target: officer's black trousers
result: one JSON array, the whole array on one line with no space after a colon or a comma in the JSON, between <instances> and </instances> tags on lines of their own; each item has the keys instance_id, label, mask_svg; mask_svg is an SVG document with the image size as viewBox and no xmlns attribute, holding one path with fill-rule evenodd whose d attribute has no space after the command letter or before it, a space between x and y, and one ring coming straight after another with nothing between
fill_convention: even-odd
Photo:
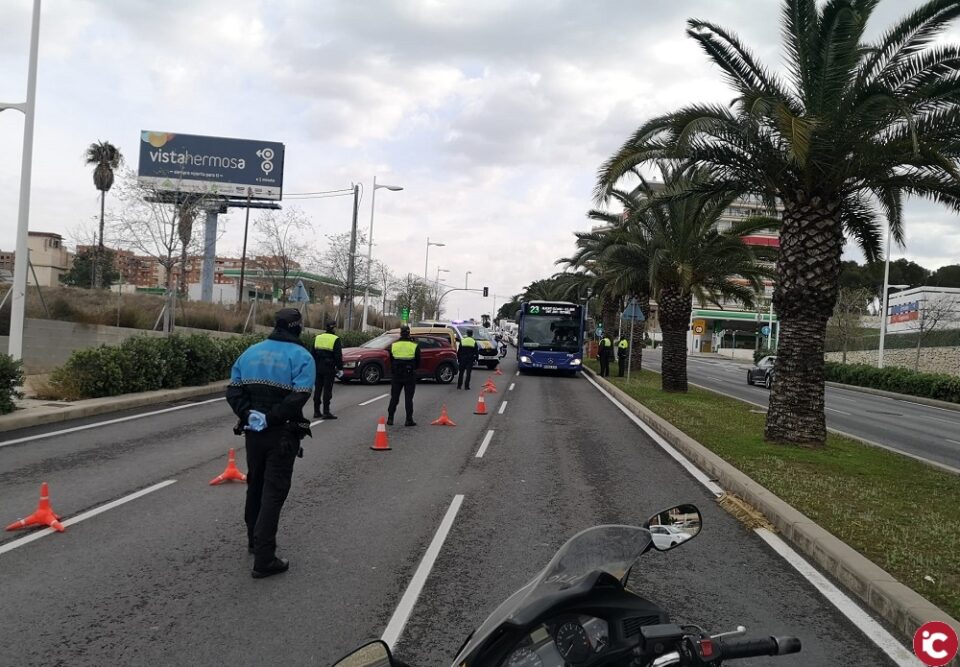
<instances>
[{"instance_id":1,"label":"officer's black trousers","mask_svg":"<svg viewBox=\"0 0 960 667\"><path fill-rule=\"evenodd\" d=\"M314 412L321 412L321 400L322 402L322 414L329 414L333 387L336 376L337 369L333 367L329 368L322 368L318 367L314 395L313 394Z\"/></svg>"},{"instance_id":2,"label":"officer's black trousers","mask_svg":"<svg viewBox=\"0 0 960 667\"><path fill-rule=\"evenodd\" d=\"M280 513L290 489L293 470L299 443L282 451L281 440L296 437L277 428L271 428L260 433L246 432L247 488L245 515L249 542L253 545L255 558L254 569L263 569L274 560L276 549L276 536Z\"/></svg>"},{"instance_id":3,"label":"officer's black trousers","mask_svg":"<svg viewBox=\"0 0 960 667\"><path fill-rule=\"evenodd\" d=\"M600 377L608 377L610 372L610 358L608 354L601 353L599 357L600 373Z\"/></svg>"},{"instance_id":4,"label":"officer's black trousers","mask_svg":"<svg viewBox=\"0 0 960 667\"><path fill-rule=\"evenodd\" d=\"M401 391L404 393L406 420L413 421L413 400L416 387L416 373L412 371L407 373L401 373L393 375L391 382L391 394L388 409L388 416L392 418L395 413L399 403L399 399Z\"/></svg>"},{"instance_id":5,"label":"officer's black trousers","mask_svg":"<svg viewBox=\"0 0 960 667\"><path fill-rule=\"evenodd\" d=\"M470 389L470 385L473 363L472 361L464 361L459 363L459 372L457 386L458 390L463 384L466 379L466 389Z\"/></svg>"},{"instance_id":6,"label":"officer's black trousers","mask_svg":"<svg viewBox=\"0 0 960 667\"><path fill-rule=\"evenodd\" d=\"M624 377L626 372L627 364L627 353L618 353L618 373L619 377Z\"/></svg>"}]
</instances>

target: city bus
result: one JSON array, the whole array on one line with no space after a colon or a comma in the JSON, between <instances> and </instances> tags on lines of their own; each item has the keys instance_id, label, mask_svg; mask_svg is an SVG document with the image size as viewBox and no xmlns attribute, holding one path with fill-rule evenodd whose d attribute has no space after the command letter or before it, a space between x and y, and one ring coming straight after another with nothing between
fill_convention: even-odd
<instances>
[{"instance_id":1,"label":"city bus","mask_svg":"<svg viewBox=\"0 0 960 667\"><path fill-rule=\"evenodd\" d=\"M580 305L568 302L531 301L522 303L516 318L518 330L517 335L517 358L520 371L537 369L574 373L582 369L584 335L584 308Z\"/></svg>"}]
</instances>

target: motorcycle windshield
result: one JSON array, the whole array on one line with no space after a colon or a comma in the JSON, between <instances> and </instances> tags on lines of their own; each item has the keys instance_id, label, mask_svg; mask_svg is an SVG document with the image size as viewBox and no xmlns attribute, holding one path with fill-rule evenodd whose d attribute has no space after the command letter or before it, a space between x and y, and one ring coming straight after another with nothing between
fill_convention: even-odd
<instances>
[{"instance_id":1,"label":"motorcycle windshield","mask_svg":"<svg viewBox=\"0 0 960 667\"><path fill-rule=\"evenodd\" d=\"M576 587L591 575L602 572L621 580L635 561L651 544L652 538L648 529L625 525L601 525L584 530L573 537L558 550L544 570L499 606L476 631L458 657L458 664L468 657L495 630L506 622L520 626L529 625L542 613L566 596L580 594Z\"/></svg>"}]
</instances>

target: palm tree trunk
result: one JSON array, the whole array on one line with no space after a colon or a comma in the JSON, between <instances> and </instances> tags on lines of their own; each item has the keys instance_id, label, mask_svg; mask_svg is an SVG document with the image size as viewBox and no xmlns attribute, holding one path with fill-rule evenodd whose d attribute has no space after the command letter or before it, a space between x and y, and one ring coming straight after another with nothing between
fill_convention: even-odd
<instances>
[{"instance_id":1,"label":"palm tree trunk","mask_svg":"<svg viewBox=\"0 0 960 667\"><path fill-rule=\"evenodd\" d=\"M660 324L663 335L661 389L668 392L686 392L688 388L687 375L687 337L692 306L692 295L682 295L678 289L667 287L660 291L657 301L659 308Z\"/></svg>"},{"instance_id":2,"label":"palm tree trunk","mask_svg":"<svg viewBox=\"0 0 960 667\"><path fill-rule=\"evenodd\" d=\"M104 245L103 239L104 235L105 215L105 191L101 189L101 209L99 227L99 236L95 256L94 282L93 286L96 290L102 287L102 264Z\"/></svg>"},{"instance_id":3,"label":"palm tree trunk","mask_svg":"<svg viewBox=\"0 0 960 667\"><path fill-rule=\"evenodd\" d=\"M600 319L605 333L611 337L615 335L618 322L618 318L619 314L616 300L614 298L605 296L602 300L601 304Z\"/></svg>"},{"instance_id":4,"label":"palm tree trunk","mask_svg":"<svg viewBox=\"0 0 960 667\"><path fill-rule=\"evenodd\" d=\"M639 373L641 369L644 341L646 329L646 319L642 322L634 322L633 331L629 341L630 348L629 349L630 361L629 366L631 373ZM642 294L637 297L637 302L645 318L649 318L650 306L650 300L649 295Z\"/></svg>"},{"instance_id":5,"label":"palm tree trunk","mask_svg":"<svg viewBox=\"0 0 960 667\"><path fill-rule=\"evenodd\" d=\"M808 201L785 201L778 264L778 279L774 295L774 306L780 322L780 333L774 383L770 397L765 432L766 440L796 444L824 445L826 437L824 402L824 352L827 323L837 301L840 266L843 238L837 214L839 206L834 202L813 198Z\"/></svg>"}]
</instances>

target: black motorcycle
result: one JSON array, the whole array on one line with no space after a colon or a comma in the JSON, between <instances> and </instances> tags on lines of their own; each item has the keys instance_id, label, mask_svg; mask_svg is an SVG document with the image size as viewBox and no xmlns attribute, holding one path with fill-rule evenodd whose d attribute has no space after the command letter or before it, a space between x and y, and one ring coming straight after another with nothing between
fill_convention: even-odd
<instances>
[{"instance_id":1,"label":"black motorcycle","mask_svg":"<svg viewBox=\"0 0 960 667\"><path fill-rule=\"evenodd\" d=\"M541 573L501 604L466 640L451 664L458 667L592 667L611 665L628 667L717 666L728 660L761 656L776 656L799 652L802 646L798 637L741 638L747 630L741 626L732 632L712 635L698 626L673 623L661 607L625 589L634 562L651 548L665 552L694 538L701 531L701 514L694 504L670 508L651 517L642 527L622 525L601 525L582 531L564 544ZM393 657L388 646L380 640L364 645L337 663L334 667L400 667L405 664Z\"/></svg>"}]
</instances>

